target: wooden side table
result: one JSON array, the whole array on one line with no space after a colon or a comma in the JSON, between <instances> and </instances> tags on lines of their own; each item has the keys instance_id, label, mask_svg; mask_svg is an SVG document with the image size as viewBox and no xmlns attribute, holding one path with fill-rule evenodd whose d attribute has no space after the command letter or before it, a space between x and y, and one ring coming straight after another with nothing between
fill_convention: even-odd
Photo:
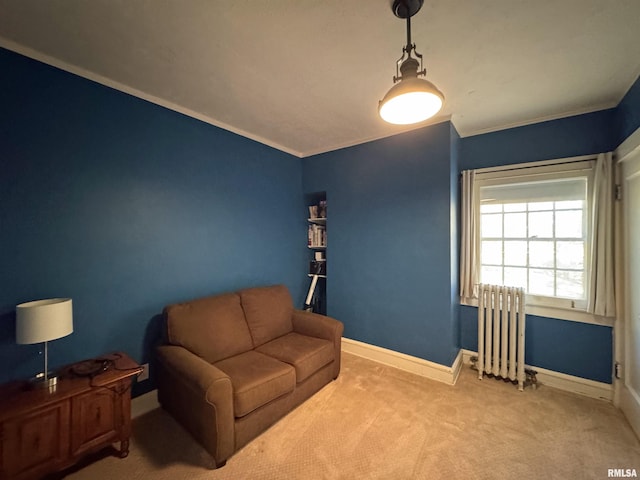
<instances>
[{"instance_id":1,"label":"wooden side table","mask_svg":"<svg viewBox=\"0 0 640 480\"><path fill-rule=\"evenodd\" d=\"M128 455L131 432L131 386L133 377L142 372L142 367L124 353L119 352L99 357L106 360L106 369L89 376L79 376L73 372L82 370L71 365L61 369L57 385L53 389L41 388L30 388L28 382L18 381L0 386L0 480L11 479L25 480L39 478L46 474L64 469L72 465L85 455L99 450L116 442L120 443L119 456L123 458Z\"/></svg>"}]
</instances>

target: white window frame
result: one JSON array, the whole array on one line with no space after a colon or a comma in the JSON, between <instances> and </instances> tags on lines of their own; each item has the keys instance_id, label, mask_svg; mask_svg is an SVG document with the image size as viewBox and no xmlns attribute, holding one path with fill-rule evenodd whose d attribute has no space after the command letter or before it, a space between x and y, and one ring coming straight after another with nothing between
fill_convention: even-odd
<instances>
[{"instance_id":1,"label":"white window frame","mask_svg":"<svg viewBox=\"0 0 640 480\"><path fill-rule=\"evenodd\" d=\"M478 275L480 275L481 249L480 214L480 188L485 186L498 185L504 184L508 179L510 183L536 181L543 181L550 178L574 178L582 176L587 177L587 191L584 217L586 230L585 243L584 276L585 300L579 301L555 297L549 297L530 294L526 295L526 302L527 313L547 317L594 324L612 326L612 319L596 316L586 311L591 287L590 240L592 236L593 192L594 169L596 154L587 156L486 168L476 170L473 197L478 242L476 259ZM466 299L463 304L477 306L477 299Z\"/></svg>"}]
</instances>

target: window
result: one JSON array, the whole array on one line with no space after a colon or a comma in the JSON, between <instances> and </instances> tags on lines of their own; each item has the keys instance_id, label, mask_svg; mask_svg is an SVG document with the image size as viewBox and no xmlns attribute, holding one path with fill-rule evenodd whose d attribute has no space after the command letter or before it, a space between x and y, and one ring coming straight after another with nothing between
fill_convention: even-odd
<instances>
[{"instance_id":1,"label":"window","mask_svg":"<svg viewBox=\"0 0 640 480\"><path fill-rule=\"evenodd\" d=\"M575 164L546 166L482 173L477 175L477 203L479 262L479 283L523 287L527 293L529 303L556 307L586 309L589 292L589 251L591 162L580 161Z\"/></svg>"}]
</instances>

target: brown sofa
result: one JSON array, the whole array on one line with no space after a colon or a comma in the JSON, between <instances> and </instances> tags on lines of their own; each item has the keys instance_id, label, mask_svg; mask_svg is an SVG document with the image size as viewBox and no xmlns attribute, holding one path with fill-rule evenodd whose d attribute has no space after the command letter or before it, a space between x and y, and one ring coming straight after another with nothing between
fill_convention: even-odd
<instances>
[{"instance_id":1,"label":"brown sofa","mask_svg":"<svg viewBox=\"0 0 640 480\"><path fill-rule=\"evenodd\" d=\"M340 355L343 324L333 318L294 309L287 287L280 285L247 289L168 306L164 310L167 326L167 345L158 347L156 366L159 402L209 453L219 468L231 455L337 376L340 370Z\"/></svg>"}]
</instances>

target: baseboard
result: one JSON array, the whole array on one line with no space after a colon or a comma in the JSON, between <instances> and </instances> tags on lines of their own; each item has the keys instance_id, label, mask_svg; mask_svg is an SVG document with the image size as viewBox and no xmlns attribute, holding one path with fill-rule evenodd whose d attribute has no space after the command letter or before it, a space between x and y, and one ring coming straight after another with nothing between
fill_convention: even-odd
<instances>
[{"instance_id":1,"label":"baseboard","mask_svg":"<svg viewBox=\"0 0 640 480\"><path fill-rule=\"evenodd\" d=\"M637 392L636 392L624 385L622 385L620 391L620 407L638 438L640 439L640 397Z\"/></svg>"},{"instance_id":2,"label":"baseboard","mask_svg":"<svg viewBox=\"0 0 640 480\"><path fill-rule=\"evenodd\" d=\"M131 414L132 418L138 417L155 409L160 407L157 397L157 388L151 391L132 399L131 404Z\"/></svg>"},{"instance_id":3,"label":"baseboard","mask_svg":"<svg viewBox=\"0 0 640 480\"><path fill-rule=\"evenodd\" d=\"M416 357L354 340L346 338L342 338L342 351L362 357L386 365L390 366L434 380L452 385L456 382L462 366L462 353L460 350L451 367L446 366Z\"/></svg>"},{"instance_id":4,"label":"baseboard","mask_svg":"<svg viewBox=\"0 0 640 480\"><path fill-rule=\"evenodd\" d=\"M454 385L457 379L463 364L462 351L459 351L451 367L447 367L436 363L353 340L342 338L342 351L366 358L435 380ZM132 399L132 418L135 418L160 407L157 397L157 388L151 391Z\"/></svg>"},{"instance_id":5,"label":"baseboard","mask_svg":"<svg viewBox=\"0 0 640 480\"><path fill-rule=\"evenodd\" d=\"M613 398L613 385L566 374L534 366L526 365L526 367L536 371L536 375L537 383L543 385L593 398L612 402ZM463 350L463 364L471 364L471 356L476 356L477 352L467 350Z\"/></svg>"}]
</instances>

